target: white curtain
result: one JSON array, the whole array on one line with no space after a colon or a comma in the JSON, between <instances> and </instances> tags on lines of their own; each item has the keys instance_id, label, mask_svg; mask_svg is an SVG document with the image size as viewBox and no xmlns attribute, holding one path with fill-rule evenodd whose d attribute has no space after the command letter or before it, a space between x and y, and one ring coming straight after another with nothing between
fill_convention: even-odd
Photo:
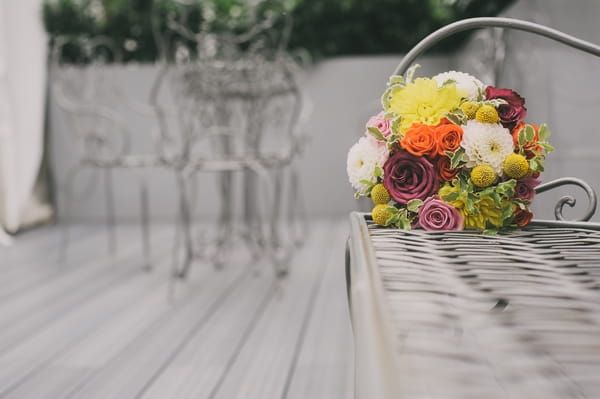
<instances>
[{"instance_id":1,"label":"white curtain","mask_svg":"<svg viewBox=\"0 0 600 399\"><path fill-rule=\"evenodd\" d=\"M0 244L6 236L3 231L15 232L25 225L34 223L51 217L51 211L48 205L40 203L33 194L35 184L40 168L44 145L44 112L46 65L46 36L43 30L41 15L41 0L0 0Z\"/></svg>"}]
</instances>

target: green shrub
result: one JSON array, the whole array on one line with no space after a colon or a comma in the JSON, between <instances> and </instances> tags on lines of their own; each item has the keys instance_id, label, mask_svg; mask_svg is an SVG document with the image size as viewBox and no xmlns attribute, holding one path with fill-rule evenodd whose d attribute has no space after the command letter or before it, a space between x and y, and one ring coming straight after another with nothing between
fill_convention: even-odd
<instances>
[{"instance_id":1,"label":"green shrub","mask_svg":"<svg viewBox=\"0 0 600 399\"><path fill-rule=\"evenodd\" d=\"M231 32L236 33L248 31L256 22L271 14L291 13L293 23L289 43L290 50L302 49L314 58L343 55L397 53L406 52L419 40L437 28L459 19L476 16L493 16L515 1L513 0L261 0L257 9L246 8L247 0L195 0L192 6L188 8L188 21L206 31L217 33ZM166 31L167 16L181 11L171 0L44 0L42 14L45 28L51 37L62 36L89 38L100 36L109 37L123 49L123 61L153 62L157 57L158 51L153 30ZM451 41L436 49L439 51L452 51L464 40L468 33L454 37ZM77 49L70 49L63 57L70 62L82 62ZM159 11L153 12L153 6Z\"/></svg>"}]
</instances>

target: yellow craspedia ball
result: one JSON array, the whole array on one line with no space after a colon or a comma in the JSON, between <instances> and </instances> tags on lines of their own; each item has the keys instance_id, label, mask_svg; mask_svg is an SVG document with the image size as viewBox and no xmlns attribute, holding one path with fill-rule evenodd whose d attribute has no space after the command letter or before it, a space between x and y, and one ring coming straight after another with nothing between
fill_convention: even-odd
<instances>
[{"instance_id":1,"label":"yellow craspedia ball","mask_svg":"<svg viewBox=\"0 0 600 399\"><path fill-rule=\"evenodd\" d=\"M371 215L374 222L379 225L383 226L387 226L387 221L393 216L391 211L388 209L390 206L386 204L377 204L372 210Z\"/></svg>"},{"instance_id":2,"label":"yellow craspedia ball","mask_svg":"<svg viewBox=\"0 0 600 399\"><path fill-rule=\"evenodd\" d=\"M372 189L370 194L372 201L376 204L387 204L391 199L390 195L388 191L383 184L380 183L375 185Z\"/></svg>"},{"instance_id":3,"label":"yellow craspedia ball","mask_svg":"<svg viewBox=\"0 0 600 399\"><path fill-rule=\"evenodd\" d=\"M529 164L526 158L522 155L513 153L506 157L503 163L503 167L504 173L508 176L512 178L518 179L526 176L529 171Z\"/></svg>"},{"instance_id":4,"label":"yellow craspedia ball","mask_svg":"<svg viewBox=\"0 0 600 399\"><path fill-rule=\"evenodd\" d=\"M473 168L470 175L471 180L473 184L479 187L487 187L491 185L496 179L496 175L494 170L491 166L487 165L478 165Z\"/></svg>"},{"instance_id":5,"label":"yellow craspedia ball","mask_svg":"<svg viewBox=\"0 0 600 399\"><path fill-rule=\"evenodd\" d=\"M476 112L475 118L478 122L485 123L497 123L499 120L498 112L493 106L489 105L482 105Z\"/></svg>"},{"instance_id":6,"label":"yellow craspedia ball","mask_svg":"<svg viewBox=\"0 0 600 399\"><path fill-rule=\"evenodd\" d=\"M480 106L476 103L468 101L461 103L460 107L467 117L471 120L471 119L475 119L476 113Z\"/></svg>"}]
</instances>

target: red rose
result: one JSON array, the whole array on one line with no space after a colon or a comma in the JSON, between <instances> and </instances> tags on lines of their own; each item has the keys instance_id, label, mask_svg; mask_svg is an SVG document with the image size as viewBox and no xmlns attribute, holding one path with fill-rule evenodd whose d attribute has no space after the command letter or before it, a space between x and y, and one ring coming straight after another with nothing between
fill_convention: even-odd
<instances>
[{"instance_id":1,"label":"red rose","mask_svg":"<svg viewBox=\"0 0 600 399\"><path fill-rule=\"evenodd\" d=\"M497 107L499 117L502 125L510 130L521 120L525 119L527 110L524 106L525 100L517 93L510 89L498 88L491 86L486 87L485 96L487 100L496 99L504 99L508 104L503 104Z\"/></svg>"}]
</instances>

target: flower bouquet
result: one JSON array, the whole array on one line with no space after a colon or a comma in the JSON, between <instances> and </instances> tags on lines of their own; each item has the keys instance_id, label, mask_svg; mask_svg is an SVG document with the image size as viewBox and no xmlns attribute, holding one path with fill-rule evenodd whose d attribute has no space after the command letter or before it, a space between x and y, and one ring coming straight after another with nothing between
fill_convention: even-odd
<instances>
[{"instance_id":1,"label":"flower bouquet","mask_svg":"<svg viewBox=\"0 0 600 399\"><path fill-rule=\"evenodd\" d=\"M525 100L513 90L484 85L480 80L468 74L454 71L442 73L430 78L413 78L417 64L408 70L405 77L392 76L382 97L383 110L367 121L365 134L350 148L347 159L347 172L356 197L369 196L373 202L372 218L377 225L406 229L418 227L428 230L449 230L478 229L488 232L511 229L527 225L533 216L529 208L547 155L554 148L546 141L550 134L545 125L527 124L524 120L526 116Z\"/></svg>"}]
</instances>

